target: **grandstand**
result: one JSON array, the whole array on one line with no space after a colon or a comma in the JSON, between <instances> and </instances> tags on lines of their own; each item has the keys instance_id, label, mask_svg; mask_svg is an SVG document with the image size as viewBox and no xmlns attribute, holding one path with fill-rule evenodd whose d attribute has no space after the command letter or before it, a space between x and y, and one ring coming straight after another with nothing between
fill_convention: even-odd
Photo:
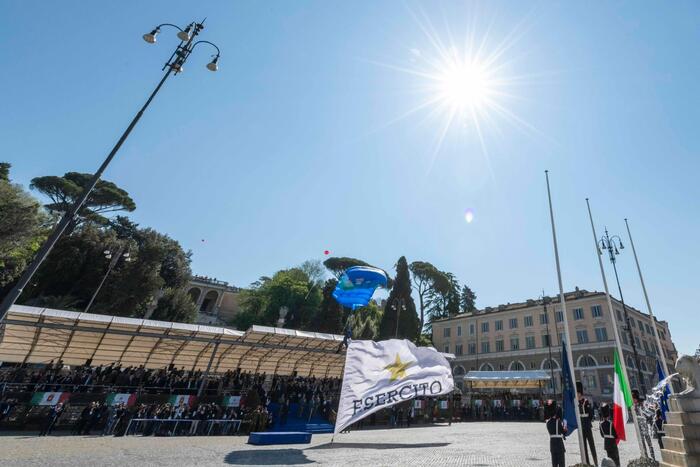
<instances>
[{"instance_id":1,"label":"grandstand","mask_svg":"<svg viewBox=\"0 0 700 467\"><path fill-rule=\"evenodd\" d=\"M62 360L65 365L107 365L117 362L125 366L143 366L147 368L162 368L170 365L187 369L218 373L239 369L253 373L326 377L342 377L345 357L344 349L339 352L344 336L254 325L245 332L227 328L92 314L18 305L14 305L0 326L0 362L28 364L39 364Z\"/></svg>"}]
</instances>

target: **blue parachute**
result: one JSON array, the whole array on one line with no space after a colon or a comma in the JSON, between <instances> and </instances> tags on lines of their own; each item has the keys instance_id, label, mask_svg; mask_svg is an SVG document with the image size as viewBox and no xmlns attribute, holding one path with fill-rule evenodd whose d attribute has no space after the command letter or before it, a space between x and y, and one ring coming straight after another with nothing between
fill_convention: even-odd
<instances>
[{"instance_id":1,"label":"blue parachute","mask_svg":"<svg viewBox=\"0 0 700 467\"><path fill-rule=\"evenodd\" d=\"M356 266L347 269L341 277L333 293L333 297L343 306L353 309L367 305L372 297L377 287L386 287L388 280L386 273L382 269L364 266Z\"/></svg>"}]
</instances>

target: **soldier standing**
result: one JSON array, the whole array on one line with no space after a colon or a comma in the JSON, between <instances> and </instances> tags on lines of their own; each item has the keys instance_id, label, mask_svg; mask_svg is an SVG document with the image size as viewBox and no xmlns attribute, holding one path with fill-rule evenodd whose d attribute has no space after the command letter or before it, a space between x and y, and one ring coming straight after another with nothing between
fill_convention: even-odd
<instances>
[{"instance_id":1,"label":"soldier standing","mask_svg":"<svg viewBox=\"0 0 700 467\"><path fill-rule=\"evenodd\" d=\"M593 460L593 465L598 466L597 455L592 430L593 409L590 401L583 396L583 387L581 381L576 382L578 406L582 428L581 426L583 437L585 458L587 464L590 464L588 450L590 448Z\"/></svg>"},{"instance_id":2,"label":"soldier standing","mask_svg":"<svg viewBox=\"0 0 700 467\"><path fill-rule=\"evenodd\" d=\"M617 445L619 439L611 420L611 410L609 404L603 404L600 409L601 421L599 429L604 441L604 448L608 457L613 460L616 466L620 467L619 452Z\"/></svg>"},{"instance_id":3,"label":"soldier standing","mask_svg":"<svg viewBox=\"0 0 700 467\"><path fill-rule=\"evenodd\" d=\"M545 417L547 430L550 438L550 450L552 462L552 467L565 467L565 454L564 437L566 433L561 420L557 415L557 406L556 401L548 400L545 406Z\"/></svg>"},{"instance_id":4,"label":"soldier standing","mask_svg":"<svg viewBox=\"0 0 700 467\"><path fill-rule=\"evenodd\" d=\"M661 409L657 409L655 415L654 425L655 433L655 437L657 438L660 450L665 448L664 447L662 439L665 435L663 417Z\"/></svg>"}]
</instances>

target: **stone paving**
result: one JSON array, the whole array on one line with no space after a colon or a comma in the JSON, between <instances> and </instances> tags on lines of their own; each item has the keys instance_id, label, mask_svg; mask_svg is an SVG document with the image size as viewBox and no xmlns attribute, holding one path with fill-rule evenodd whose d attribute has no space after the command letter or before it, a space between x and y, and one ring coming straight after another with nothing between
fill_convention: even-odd
<instances>
[{"instance_id":1,"label":"stone paving","mask_svg":"<svg viewBox=\"0 0 700 467\"><path fill-rule=\"evenodd\" d=\"M0 436L0 466L7 466L160 466L171 465L204 466L301 465L318 464L332 466L357 466L372 467L397 465L406 466L456 465L469 466L551 466L546 431L543 423L491 422L413 427L409 429L383 429L359 431L337 435L334 443L330 445L331 435L314 435L311 445L255 446L245 444L248 437L127 437L123 438L84 436L56 436L41 438L26 435ZM633 434L631 441L620 443L622 465L640 454ZM577 437L566 440L567 466L579 462ZM599 434L594 432L599 459L604 452Z\"/></svg>"}]
</instances>

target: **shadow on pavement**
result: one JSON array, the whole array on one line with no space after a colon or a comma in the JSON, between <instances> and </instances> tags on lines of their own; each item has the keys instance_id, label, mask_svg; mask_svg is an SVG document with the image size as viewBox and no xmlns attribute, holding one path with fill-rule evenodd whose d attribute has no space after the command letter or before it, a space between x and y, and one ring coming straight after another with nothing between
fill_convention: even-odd
<instances>
[{"instance_id":1,"label":"shadow on pavement","mask_svg":"<svg viewBox=\"0 0 700 467\"><path fill-rule=\"evenodd\" d=\"M307 464L316 463L312 460L308 459L301 449L269 449L267 450L249 450L233 451L225 456L224 462L231 465L286 465Z\"/></svg>"},{"instance_id":2,"label":"shadow on pavement","mask_svg":"<svg viewBox=\"0 0 700 467\"><path fill-rule=\"evenodd\" d=\"M439 443L348 443L339 442L335 443L328 443L308 448L309 450L320 449L339 449L343 448L356 449L395 449L443 447L452 444L447 442Z\"/></svg>"}]
</instances>

